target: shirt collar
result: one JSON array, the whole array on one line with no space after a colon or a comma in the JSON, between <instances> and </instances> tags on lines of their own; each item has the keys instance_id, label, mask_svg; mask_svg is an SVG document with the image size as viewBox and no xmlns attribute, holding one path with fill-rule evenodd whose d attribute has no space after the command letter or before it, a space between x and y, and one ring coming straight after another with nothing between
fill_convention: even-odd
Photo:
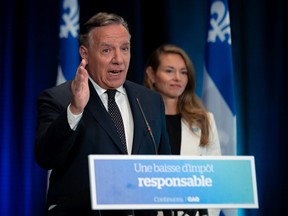
<instances>
[{"instance_id":1,"label":"shirt collar","mask_svg":"<svg viewBox=\"0 0 288 216\"><path fill-rule=\"evenodd\" d=\"M107 89L104 89L101 87L89 76L89 79L92 83L94 88L99 96L105 93ZM126 95L126 93L122 84L121 86L117 88L117 91L124 95Z\"/></svg>"}]
</instances>

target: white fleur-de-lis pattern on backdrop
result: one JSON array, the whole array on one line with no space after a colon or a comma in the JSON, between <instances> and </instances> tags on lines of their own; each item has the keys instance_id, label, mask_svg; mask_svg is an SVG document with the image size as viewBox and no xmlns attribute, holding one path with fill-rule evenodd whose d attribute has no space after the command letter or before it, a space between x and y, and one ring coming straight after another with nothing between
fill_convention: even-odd
<instances>
[{"instance_id":1,"label":"white fleur-de-lis pattern on backdrop","mask_svg":"<svg viewBox=\"0 0 288 216\"><path fill-rule=\"evenodd\" d=\"M228 8L226 8L224 3L221 1L217 1L212 4L210 14L211 12L210 17L211 17L210 22L212 29L209 30L208 35L208 42L216 42L217 36L221 42L227 42L230 46L231 44L231 32L230 25ZM212 16L215 15L217 16Z\"/></svg>"},{"instance_id":2,"label":"white fleur-de-lis pattern on backdrop","mask_svg":"<svg viewBox=\"0 0 288 216\"><path fill-rule=\"evenodd\" d=\"M75 39L78 35L79 25L79 8L77 2L77 0L65 0L63 3L63 8L66 9L70 9L66 11L68 12L62 15L62 18L64 22L64 24L60 26L60 33L59 37L62 38L68 38L69 34L70 33Z\"/></svg>"}]
</instances>

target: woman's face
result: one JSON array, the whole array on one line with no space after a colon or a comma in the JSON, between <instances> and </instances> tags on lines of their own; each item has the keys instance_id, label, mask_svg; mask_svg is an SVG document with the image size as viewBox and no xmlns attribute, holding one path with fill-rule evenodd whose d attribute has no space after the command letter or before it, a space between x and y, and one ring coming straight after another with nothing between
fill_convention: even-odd
<instances>
[{"instance_id":1,"label":"woman's face","mask_svg":"<svg viewBox=\"0 0 288 216\"><path fill-rule=\"evenodd\" d=\"M155 89L163 96L161 97L170 98L178 98L184 91L188 82L188 73L186 65L182 57L178 54L166 53L168 54L161 54L160 57L160 64L157 70L154 74L152 78L153 83L154 81Z\"/></svg>"}]
</instances>

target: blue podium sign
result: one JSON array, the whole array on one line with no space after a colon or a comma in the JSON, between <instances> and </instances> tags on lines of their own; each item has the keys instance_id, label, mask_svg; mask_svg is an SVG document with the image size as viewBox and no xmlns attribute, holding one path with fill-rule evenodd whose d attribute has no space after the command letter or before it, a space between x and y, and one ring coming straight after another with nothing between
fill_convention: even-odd
<instances>
[{"instance_id":1,"label":"blue podium sign","mask_svg":"<svg viewBox=\"0 0 288 216\"><path fill-rule=\"evenodd\" d=\"M252 156L189 156L137 155L89 155L89 163L90 185L92 209L176 209L199 208L258 208L258 203L254 157Z\"/></svg>"}]
</instances>

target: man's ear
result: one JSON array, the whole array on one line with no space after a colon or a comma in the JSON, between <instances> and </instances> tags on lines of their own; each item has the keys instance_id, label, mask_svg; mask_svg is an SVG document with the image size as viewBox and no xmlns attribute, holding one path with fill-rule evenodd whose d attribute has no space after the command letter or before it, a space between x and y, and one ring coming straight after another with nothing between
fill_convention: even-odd
<instances>
[{"instance_id":1,"label":"man's ear","mask_svg":"<svg viewBox=\"0 0 288 216\"><path fill-rule=\"evenodd\" d=\"M147 74L149 78L153 85L154 82L155 84L155 73L151 66L148 66L146 69L146 74Z\"/></svg>"},{"instance_id":2,"label":"man's ear","mask_svg":"<svg viewBox=\"0 0 288 216\"><path fill-rule=\"evenodd\" d=\"M85 59L88 65L88 51L87 47L86 47L83 45L82 44L79 48L79 53L82 59Z\"/></svg>"}]
</instances>

